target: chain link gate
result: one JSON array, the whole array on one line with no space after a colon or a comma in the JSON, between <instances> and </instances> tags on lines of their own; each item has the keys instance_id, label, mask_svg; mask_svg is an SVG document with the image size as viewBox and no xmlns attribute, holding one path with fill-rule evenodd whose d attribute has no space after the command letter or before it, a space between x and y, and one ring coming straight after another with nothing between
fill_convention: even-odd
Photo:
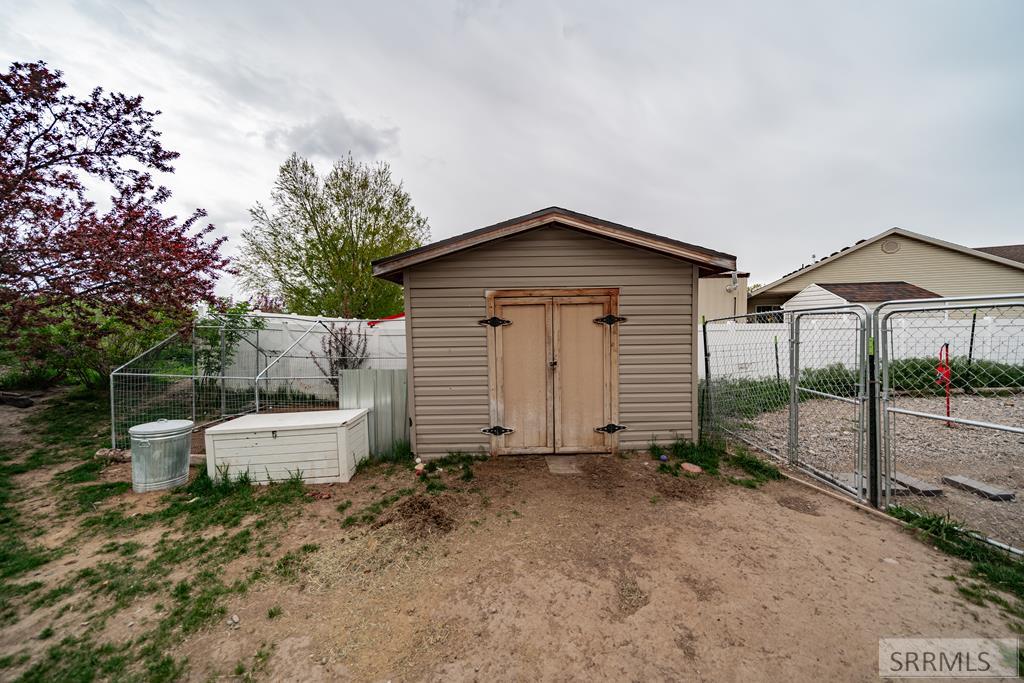
<instances>
[{"instance_id":1,"label":"chain link gate","mask_svg":"<svg viewBox=\"0 0 1024 683\"><path fill-rule=\"evenodd\" d=\"M860 305L787 312L776 311L710 320L701 325L705 351L701 397L702 434L736 438L862 500L868 495L867 465L868 395L867 344L870 328L870 313Z\"/></svg>"},{"instance_id":2,"label":"chain link gate","mask_svg":"<svg viewBox=\"0 0 1024 683\"><path fill-rule=\"evenodd\" d=\"M860 305L760 313L713 320L703 323L704 357L700 407L702 435L738 439L862 501L884 509L896 504L922 514L945 515L957 520L978 537L1024 556L1024 361L1024 294L884 302L872 310Z\"/></svg>"},{"instance_id":3,"label":"chain link gate","mask_svg":"<svg viewBox=\"0 0 1024 683\"><path fill-rule=\"evenodd\" d=\"M897 504L924 514L948 515L988 541L1020 553L1024 546L1024 504L1018 497L1024 490L1024 294L994 297L882 303L875 311L881 386L879 400L882 479L888 483L882 507Z\"/></svg>"},{"instance_id":4,"label":"chain link gate","mask_svg":"<svg viewBox=\"0 0 1024 683\"><path fill-rule=\"evenodd\" d=\"M863 501L869 498L870 480L867 458L869 445L869 376L868 359L871 314L864 306L849 306L799 310L792 313L790 328L791 349L788 457L791 464Z\"/></svg>"}]
</instances>

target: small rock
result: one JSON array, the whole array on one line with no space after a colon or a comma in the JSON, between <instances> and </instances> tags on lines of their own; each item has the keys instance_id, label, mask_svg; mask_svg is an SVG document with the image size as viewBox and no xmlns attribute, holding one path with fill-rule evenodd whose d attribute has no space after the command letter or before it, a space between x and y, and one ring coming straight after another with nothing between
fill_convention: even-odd
<instances>
[{"instance_id":1,"label":"small rock","mask_svg":"<svg viewBox=\"0 0 1024 683\"><path fill-rule=\"evenodd\" d=\"M698 474L703 472L702 468L695 464L687 462L683 462L681 466L682 469L687 472Z\"/></svg>"},{"instance_id":2,"label":"small rock","mask_svg":"<svg viewBox=\"0 0 1024 683\"><path fill-rule=\"evenodd\" d=\"M121 463L130 462L131 458L130 450L123 449L103 448L96 451L95 457L102 460L106 460L110 462Z\"/></svg>"},{"instance_id":3,"label":"small rock","mask_svg":"<svg viewBox=\"0 0 1024 683\"><path fill-rule=\"evenodd\" d=\"M882 559L882 562L893 565L897 565L899 564L897 560L893 558L892 558L887 557Z\"/></svg>"},{"instance_id":4,"label":"small rock","mask_svg":"<svg viewBox=\"0 0 1024 683\"><path fill-rule=\"evenodd\" d=\"M496 607L491 607L489 611L490 611L491 614L495 614L498 612L498 608Z\"/></svg>"}]
</instances>

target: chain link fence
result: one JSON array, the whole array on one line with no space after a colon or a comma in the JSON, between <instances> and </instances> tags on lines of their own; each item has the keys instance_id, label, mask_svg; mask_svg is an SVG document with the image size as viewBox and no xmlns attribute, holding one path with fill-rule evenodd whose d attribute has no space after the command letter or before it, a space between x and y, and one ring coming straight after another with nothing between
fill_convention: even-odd
<instances>
[{"instance_id":1,"label":"chain link fence","mask_svg":"<svg viewBox=\"0 0 1024 683\"><path fill-rule=\"evenodd\" d=\"M862 500L874 499L872 481L878 481L879 506L900 505L922 513L947 515L995 543L1024 550L1024 431L1024 294L987 299L949 299L883 303L873 311L863 307L798 310L750 315L708 321L702 327L704 361L700 408L702 435L740 440Z\"/></svg>"},{"instance_id":2,"label":"chain link fence","mask_svg":"<svg viewBox=\"0 0 1024 683\"><path fill-rule=\"evenodd\" d=\"M699 391L702 435L731 437L783 460L788 455L790 388L790 318L777 312L768 312L712 320L703 323L701 335L704 354L703 377Z\"/></svg>"},{"instance_id":3,"label":"chain link fence","mask_svg":"<svg viewBox=\"0 0 1024 683\"><path fill-rule=\"evenodd\" d=\"M343 401L342 381L348 371L356 369L405 369L405 320L389 321L335 320L258 314L254 315L209 317L198 320L190 329L174 334L117 369L110 376L112 447L127 447L130 426L160 419L191 419L199 427L248 413L338 409ZM201 430L193 437L193 452L202 452Z\"/></svg>"},{"instance_id":4,"label":"chain link fence","mask_svg":"<svg viewBox=\"0 0 1024 683\"><path fill-rule=\"evenodd\" d=\"M1024 302L994 301L937 305L883 307L878 311L883 463L892 482L888 502L926 513L949 515L982 535L1017 548L1024 548L1024 504L1018 496L1024 489Z\"/></svg>"}]
</instances>

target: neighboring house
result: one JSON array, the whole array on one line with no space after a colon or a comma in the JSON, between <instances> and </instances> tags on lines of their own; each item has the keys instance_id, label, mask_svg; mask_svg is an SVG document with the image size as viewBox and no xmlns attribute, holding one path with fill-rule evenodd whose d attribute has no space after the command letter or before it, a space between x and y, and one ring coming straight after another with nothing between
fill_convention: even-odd
<instances>
[{"instance_id":1,"label":"neighboring house","mask_svg":"<svg viewBox=\"0 0 1024 683\"><path fill-rule=\"evenodd\" d=\"M935 293L940 296L965 296L1019 293L1024 291L1024 245L1010 245L973 249L898 228L894 228L834 253L758 289L747 296L747 311L752 313L779 310L791 299L813 284L832 283L855 284L903 282Z\"/></svg>"},{"instance_id":2,"label":"neighboring house","mask_svg":"<svg viewBox=\"0 0 1024 683\"><path fill-rule=\"evenodd\" d=\"M734 283L732 273L701 275L698 285L698 314L701 320L708 320L745 314L747 310L747 288L749 273L738 272Z\"/></svg>"},{"instance_id":3,"label":"neighboring house","mask_svg":"<svg viewBox=\"0 0 1024 683\"><path fill-rule=\"evenodd\" d=\"M437 458L454 451L500 454L604 452L647 447L650 441L697 437L698 319L695 305L699 276L734 271L736 257L559 208L549 208L373 262L374 275L404 285L407 324L408 390L412 448L422 458Z\"/></svg>"},{"instance_id":4,"label":"neighboring house","mask_svg":"<svg viewBox=\"0 0 1024 683\"><path fill-rule=\"evenodd\" d=\"M802 310L819 307L840 306L852 303L861 304L872 309L882 302L894 300L907 299L936 298L939 294L902 281L888 282L840 283L822 283L809 285L783 304L783 309L787 311Z\"/></svg>"}]
</instances>

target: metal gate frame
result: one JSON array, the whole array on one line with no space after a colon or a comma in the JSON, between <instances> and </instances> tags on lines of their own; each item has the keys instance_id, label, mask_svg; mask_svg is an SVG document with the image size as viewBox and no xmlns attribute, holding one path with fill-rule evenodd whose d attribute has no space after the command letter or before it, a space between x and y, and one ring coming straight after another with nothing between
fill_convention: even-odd
<instances>
[{"instance_id":1,"label":"metal gate frame","mask_svg":"<svg viewBox=\"0 0 1024 683\"><path fill-rule=\"evenodd\" d=\"M1024 435L1024 427L990 422L898 407L893 401L891 355L893 341L890 337L893 317L905 313L962 311L981 307L1024 307L1024 293L1004 294L893 300L881 303L873 309L863 305L856 305L748 314L719 318L703 322L704 344L705 391L701 407L702 434L706 426L721 430L781 460L787 459L790 465L877 508L886 510L893 504L892 488L895 471L895 438L890 420L896 415L904 415L913 419L946 421L972 427ZM786 441L788 459L773 453L742 433L736 434L713 419L716 377L711 374L712 341L708 332L708 323L749 322L755 321L787 323L790 337L790 371L789 431ZM801 351L801 319L838 313L856 313L861 322L858 343L858 395L855 399L800 385ZM799 421L801 392L857 405L858 413L857 445L854 457L859 474L852 487L799 461L800 429ZM970 532L973 537L1023 557L1024 551L978 533Z\"/></svg>"},{"instance_id":2,"label":"metal gate frame","mask_svg":"<svg viewBox=\"0 0 1024 683\"><path fill-rule=\"evenodd\" d=\"M904 409L891 405L890 396L889 322L894 315L907 312L946 312L990 305L1007 306L1024 306L1024 294L1004 294L1006 295L969 296L923 299L895 300L882 303L873 312L873 328L872 333L878 344L880 384L877 391L878 411L877 419L880 424L876 434L876 447L878 451L878 478L882 485L877 507L887 509L891 504L891 484L894 468L893 440L890 431L890 415L900 414L922 419L931 419L1020 434L1024 434L1024 429L1010 426ZM990 539L983 539L998 545L1003 545Z\"/></svg>"},{"instance_id":3,"label":"metal gate frame","mask_svg":"<svg viewBox=\"0 0 1024 683\"><path fill-rule=\"evenodd\" d=\"M872 328L872 311L862 304L850 304L838 306L793 310L790 322L790 402L788 454L790 464L827 483L843 490L863 502L872 489L870 485L868 456L871 430L869 390L871 379L870 335ZM856 347L857 375L857 397L851 398L799 386L800 371L801 321L805 318L810 318L854 314L858 319ZM854 405L856 409L857 421L853 473L854 477L853 486L837 481L833 476L799 460L799 416L801 391L818 397Z\"/></svg>"}]
</instances>

